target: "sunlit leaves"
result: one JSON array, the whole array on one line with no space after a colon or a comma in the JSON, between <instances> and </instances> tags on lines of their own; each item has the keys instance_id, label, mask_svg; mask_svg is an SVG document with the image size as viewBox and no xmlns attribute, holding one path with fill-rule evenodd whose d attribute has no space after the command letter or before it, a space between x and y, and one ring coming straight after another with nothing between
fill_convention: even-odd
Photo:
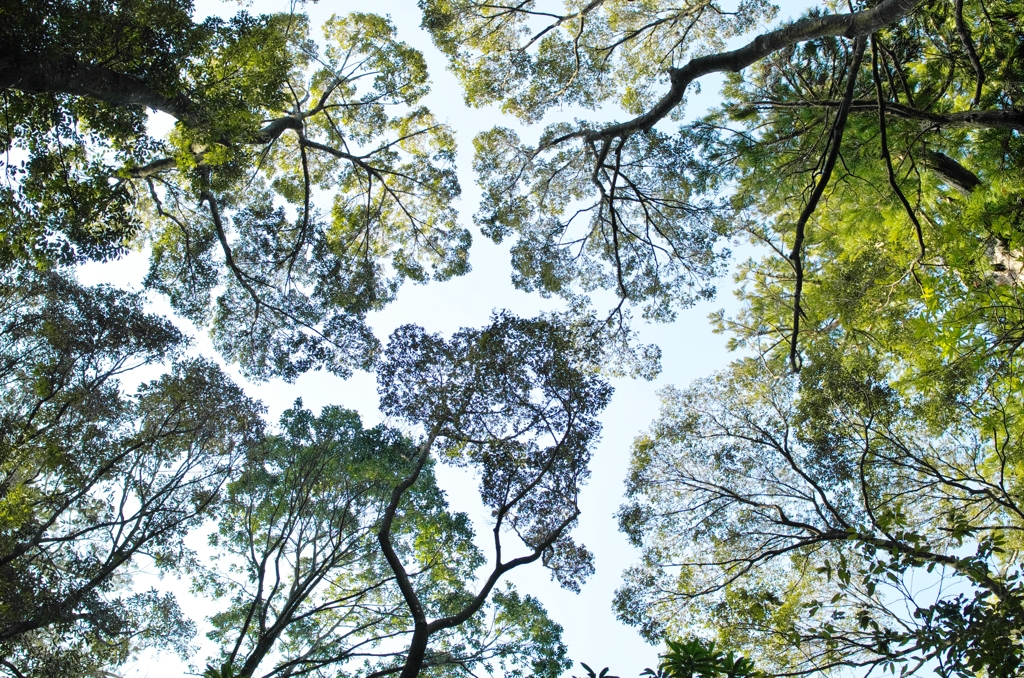
<instances>
[{"instance_id":1,"label":"sunlit leaves","mask_svg":"<svg viewBox=\"0 0 1024 678\"><path fill-rule=\"evenodd\" d=\"M424 23L441 49L452 59L453 68L462 81L469 104L479 106L498 101L508 113L535 122L552 107L570 104L591 108L610 103L629 110L648 106L664 86L668 68L681 65L690 53L721 50L725 39L746 32L774 14L774 8L762 2L742 2L736 10L726 10L712 2L631 1L482 3L469 0L424 0L420 4L424 12Z\"/></svg>"}]
</instances>

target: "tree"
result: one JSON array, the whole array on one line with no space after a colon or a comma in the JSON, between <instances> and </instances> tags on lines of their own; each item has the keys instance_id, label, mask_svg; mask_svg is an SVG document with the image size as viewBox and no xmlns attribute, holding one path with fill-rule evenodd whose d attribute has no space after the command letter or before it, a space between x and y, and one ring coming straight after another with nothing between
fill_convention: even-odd
<instances>
[{"instance_id":1,"label":"tree","mask_svg":"<svg viewBox=\"0 0 1024 678\"><path fill-rule=\"evenodd\" d=\"M570 531L579 517L578 494L589 473L590 448L601 429L596 417L607 403L612 391L592 367L600 360L600 348L582 342L580 334L554 318L527 320L498 314L487 328L462 330L448 341L408 325L393 333L378 375L382 412L422 428L424 436L413 457L410 471L393 489L376 537L407 608L412 628L407 653L394 668L401 678L415 678L423 666L431 640L469 621L481 610L503 576L514 569L540 560L562 586L574 591L593 568L589 551L571 540ZM481 501L491 510L494 555L489 565L478 575L479 587L435 608L417 588L396 544L395 520L406 497L435 453L443 460L478 472ZM524 552L515 556L504 535L514 533ZM537 667L548 672L564 668L550 661Z\"/></svg>"},{"instance_id":2,"label":"tree","mask_svg":"<svg viewBox=\"0 0 1024 678\"><path fill-rule=\"evenodd\" d=\"M751 29L774 15L767 3L743 2L731 13L715 3L481 3L470 0L424 0L425 23L463 81L469 104L502 103L504 110L532 123L556 105L575 104L594 109L616 106L632 118L617 123L561 122L547 126L536 141L524 141L510 130L497 128L478 137L476 164L486 195L476 219L485 233L499 241L514 235L515 283L520 287L569 297L597 289L612 291L622 300L610 315L641 304L648 319L671 320L675 309L711 295L724 262L723 239L747 233L779 255L770 274L786 277L787 332L797 360L805 281L818 281L816 238L854 240L817 222L819 211L841 210L850 229L865 216L899 247L919 258L934 226L943 235L917 267L968 257L974 266L986 249L960 235L955 252L946 250L962 219L944 205L948 190L972 175L956 159L984 157L993 191L977 201L972 220L997 221L1011 214L1020 194L1016 172L1021 118L1017 4L883 2L835 15L819 10L730 51L721 51L724 40ZM721 113L672 129L670 123L683 115L688 87L714 72L728 75ZM943 186L933 197L942 212L926 215L912 184L924 175L923 188ZM1009 253L1007 225L988 235ZM879 243L878 233L860 230L862 243Z\"/></svg>"},{"instance_id":3,"label":"tree","mask_svg":"<svg viewBox=\"0 0 1024 678\"><path fill-rule=\"evenodd\" d=\"M442 279L468 271L469 232L457 225L451 203L459 194L451 132L418 103L428 88L423 56L395 38L392 24L376 15L356 14L327 21L322 54L303 14L291 13L194 21L188 0L129 0L95 7L63 0L45 5L5 2L0 76L5 108L2 137L8 183L0 194L5 209L3 266L49 266L116 257L134 242L152 245L148 287L165 293L178 313L211 330L218 349L251 376L293 378L306 369L322 367L343 375L370 366L378 347L364 316L390 302L402 280ZM165 139L148 134L146 108L172 116L176 125ZM312 203L316 190L327 191L334 201L326 211Z\"/></svg>"},{"instance_id":4,"label":"tree","mask_svg":"<svg viewBox=\"0 0 1024 678\"><path fill-rule=\"evenodd\" d=\"M717 649L714 642L706 642L697 637L691 637L684 640L666 639L666 651L661 657L657 671L648 667L640 674L641 678L719 678L755 678L760 675L750 660L731 651L723 652ZM607 666L598 674L586 664L580 662L590 678L605 678L609 670ZM619 678L614 675L607 678Z\"/></svg>"},{"instance_id":5,"label":"tree","mask_svg":"<svg viewBox=\"0 0 1024 678\"><path fill-rule=\"evenodd\" d=\"M383 409L417 429L414 462L383 507L375 537L407 613L408 653L381 669L413 678L429 661L432 643L475 618L508 568L540 559L571 587L589 568L587 554L567 538L604 388L583 366L624 355L649 374L653 352L631 351L630 310L661 320L711 294L725 263L724 239L746 234L772 253L741 268L743 310L718 325L762 361L734 366L734 388L697 387L710 414L678 440L667 435L651 444L687 449L744 408L770 412L780 398L807 419L774 416L764 436L786 450L791 432L808 454L785 467L826 464L795 479L801 502L852 498L778 534L770 514L742 528L794 543L811 568L782 570L773 587L800 570L841 604L854 588L835 573L861 567L865 615L840 623L779 626L779 664L800 664L788 651L805 637L817 663L896 662L938 651L949 670L1014 670L1011 636L1017 613L1014 557L999 550L1012 540L1020 328L1020 81L1020 3L884 1L835 13L818 10L727 52L723 42L774 16L766 2L743 2L733 14L713 3L481 3L470 0L422 0L424 22L462 80L471 104L496 103L530 123L559 105L622 108L626 121L554 123L529 143L503 128L478 137L476 166L486 194L477 222L496 241L514 235L515 284L570 300L570 317L526 322L500 316L489 330L465 331L448 342L410 327L398 332L380 365ZM252 377L291 377L320 366L344 375L381 357L364 318L392 298L400 282L464 273L469 235L454 222L451 135L417 105L426 87L422 57L396 39L388 21L365 14L330 21L322 56L297 13L193 22L189 3L130 0L94 11L69 1L39 7L6 6L0 71L6 115L5 266L24 272L117 255L129 242L153 245L148 287L165 292L180 313L211 330L219 350ZM401 520L434 456L479 468L484 502L494 511L496 557L478 592L450 609L438 609L409 573ZM876 579L932 566L947 568L968 595L924 606L914 625L880 611ZM913 495L929 477L957 518L938 534L925 527L926 503L910 518L871 515L896 502L881 482L857 504L857 486L841 473L851 462L864 442L866 467ZM689 87L711 73L729 73L723 108L675 131ZM976 515L956 476L929 474L960 453L971 487L1000 509ZM144 107L172 116L175 130L159 141L145 131ZM590 310L588 294L604 289L619 297L604 323ZM527 556L505 558L500 541L504 524L521 536ZM240 636L248 654L276 638L253 626ZM757 543L735 538L740 563L761 564ZM745 477L704 490L746 498ZM329 190L336 200L329 216L313 206L314 189ZM655 605L633 621L679 624ZM724 627L762 613L743 607ZM258 596L238 609L270 612ZM659 577L657 549L644 576ZM652 520L640 503L628 520Z\"/></svg>"},{"instance_id":6,"label":"tree","mask_svg":"<svg viewBox=\"0 0 1024 678\"><path fill-rule=\"evenodd\" d=\"M4 88L7 187L3 266L14 271L57 271L66 265L118 256L131 244L152 247L147 288L165 293L178 313L211 331L217 349L252 378L293 377L308 369L325 368L342 375L375 365L379 348L364 319L389 301L403 280L441 279L467 271L468 232L456 224L451 202L458 194L452 136L418 103L427 89L422 55L395 39L393 27L382 17L360 14L329 20L323 50L309 38L306 17L296 13L193 22L190 2L131 0L95 8L60 1L45 7L6 6L0 78ZM571 589L592 570L589 553L568 536L578 516L576 499L610 391L593 369L599 352L582 333L586 322L564 327L558 319L523 321L502 315L487 330L465 330L449 342L409 327L396 336L382 366L383 408L422 436L397 480L382 458L358 500L367 502L349 532L330 502L357 498L319 493L316 506L294 502L327 490L301 469L341 472L345 457L323 457L321 441L275 438L262 442L259 423L239 417L247 454L220 513L227 559L244 575L230 586L220 572L205 579L212 592L230 594L227 609L213 619L225 652L210 674L247 675L272 663L271 673L307 672L356 659L361 647L380 646L377 675L442 672L480 663L555 675L564 662L558 631L535 600L498 587L505 572L541 560ZM474 591L469 582L481 564L463 517L448 515L431 478L432 458L438 455L480 470L484 501L494 512L495 557ZM346 578L368 581L366 594L353 602L365 623L347 638L330 635L346 598L337 596ZM442 562L440 546L418 541L411 525L449 533L468 558ZM148 133L146 108L172 117L175 128L162 140ZM211 491L179 525L192 527L220 496ZM335 201L328 215L312 202L316 190L330 191ZM508 530L515 533L524 553L501 551ZM268 578L268 561L295 563ZM389 454L405 452L408 443L388 438ZM203 383L191 373L182 378L182 388ZM408 640L408 648L388 647L388 637ZM318 419L325 425L341 415L333 409ZM488 629L480 616L486 610L496 625ZM296 461L285 468L273 455Z\"/></svg>"},{"instance_id":7,"label":"tree","mask_svg":"<svg viewBox=\"0 0 1024 678\"><path fill-rule=\"evenodd\" d=\"M281 435L269 438L246 473L232 483L219 515L219 531L210 541L218 556L215 565L199 577L206 591L231 598L229 606L213 617L213 637L224 649L213 665L234 676L335 675L342 667L366 676L384 676L399 672L410 627L404 600L378 543L377 532L395 486L410 472L418 447L395 431L381 426L365 431L356 413L334 407L325 408L318 418L298 404L282 416ZM474 671L500 662L504 675L520 675L527 669L535 675L557 677L565 663L560 627L549 620L537 601L509 589L496 592L483 609L487 611L432 639L421 669L435 675L459 668ZM483 561L467 515L450 513L428 462L396 513L391 532L424 606L436 613L459 608L470 595L467 586Z\"/></svg>"},{"instance_id":8,"label":"tree","mask_svg":"<svg viewBox=\"0 0 1024 678\"><path fill-rule=\"evenodd\" d=\"M356 413L330 406L316 416L297 405L282 416L280 434L266 438L229 490L218 512L219 532L210 539L218 557L196 577L201 589L229 603L211 619L221 654L207 668L215 676L333 675L341 669L366 677L444 675L465 671L556 677L568 667L560 630L535 599L498 584L508 571L541 560L563 586L573 589L592 571L589 552L568 535L580 514L575 499L588 474L589 450L600 429L596 419L611 391L593 369L597 349L578 349L579 332L555 319L526 320L499 314L487 328L462 330L448 341L412 325L400 328L392 335L379 375L383 412L418 429L418 443L385 426L364 430ZM492 510L494 555L491 564L476 543L468 515L450 512L432 471L439 461L477 470L483 502ZM507 543L512 532L521 546Z\"/></svg>"},{"instance_id":9,"label":"tree","mask_svg":"<svg viewBox=\"0 0 1024 678\"><path fill-rule=\"evenodd\" d=\"M1013 278L1018 269L1020 74L1014 55L1019 46L1019 30L1003 18L1018 11L1013 3L976 11L969 21L986 27L977 52L965 33L964 4L923 6L913 21L872 36L863 67L847 79L847 98L839 97L840 84L824 74L843 70L848 57L839 42L811 47L765 64L745 80L734 78L729 90L734 100L707 124L726 125L731 116L744 128L718 150L725 157L740 158L738 208L750 211L744 228L775 252L744 271L749 309L723 325L741 342L767 352L776 344L788 351L792 369L799 369L801 342L842 341L853 332L870 331L879 350L901 356L908 363L900 378L942 372L993 375L1013 344L1018 323ZM842 100L850 99L843 145L792 132L826 124ZM820 215L795 197L810 189L805 173L828 158L841 158L830 183L827 176L816 186ZM946 356L914 349L924 344L940 345ZM927 54L947 55L941 63L932 63Z\"/></svg>"},{"instance_id":10,"label":"tree","mask_svg":"<svg viewBox=\"0 0 1024 678\"><path fill-rule=\"evenodd\" d=\"M682 390L667 390L663 414L648 436L637 439L628 489L631 501L621 512L622 527L644 551L643 563L629 571L616 600L620 615L654 638L698 627L752 653L761 667L773 673L808 673L843 666L887 666L913 672L934 662L942 676L1015 675L1024 660L1016 634L1024 610L1017 553L1022 514L1019 489L1021 446L1015 393L968 410L959 424L937 426L924 407L891 388L878 362L850 365L838 350L834 355L817 355L798 376L769 372L756 360L738 361L727 371Z\"/></svg>"},{"instance_id":11,"label":"tree","mask_svg":"<svg viewBox=\"0 0 1024 678\"><path fill-rule=\"evenodd\" d=\"M935 657L948 672L1013 674L1020 659L1013 636L1019 612L1014 541L1019 328L1021 72L1018 4L883 2L831 15L818 10L729 52L720 51L726 16L715 4L505 3L424 1L426 21L465 84L469 103L498 103L531 123L548 106L573 103L596 108L614 102L634 118L612 123L565 122L549 125L534 144L500 128L479 137L477 161L487 192L477 222L497 240L515 234L516 284L569 297L603 287L621 298L610 319L636 303L657 320L709 293L723 237L745 235L770 252L740 266L740 314L715 319L734 347L753 351L757 360L737 363L725 376L667 395L672 407L634 454L636 502L623 510L623 526L649 550L620 599L621 613L655 639L703 621L714 632L759 651L769 667L790 672L858 662L885 664ZM944 567L965 593L912 607L916 620L889 614L877 587L891 576L899 598L904 575ZM687 87L712 71L727 74L722 108L670 134L669 119L682 114ZM905 492L915 517L871 517L893 503ZM771 12L751 3L739 7L741 31ZM880 424L879 403L852 395L875 389L891 401ZM801 601L813 612L831 606L834 618L819 622L799 614ZM852 470L863 452L870 471L865 490Z\"/></svg>"},{"instance_id":12,"label":"tree","mask_svg":"<svg viewBox=\"0 0 1024 678\"><path fill-rule=\"evenodd\" d=\"M181 538L201 521L261 430L260 409L213 365L203 360L179 358L186 339L167 321L144 312L140 297L108 288L86 288L59 274L5 274L0 285L3 396L0 405L0 664L11 675L84 675L94 668L122 664L139 646L162 646L184 652L193 629L171 596L154 591L131 593L131 574L141 557L167 572L189 557ZM169 372L126 395L117 380L139 367L177 358Z\"/></svg>"}]
</instances>

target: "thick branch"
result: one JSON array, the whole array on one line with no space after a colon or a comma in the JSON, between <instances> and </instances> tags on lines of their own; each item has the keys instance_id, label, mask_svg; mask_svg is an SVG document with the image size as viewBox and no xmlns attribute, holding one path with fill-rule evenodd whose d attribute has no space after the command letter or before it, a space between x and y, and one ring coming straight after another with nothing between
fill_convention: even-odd
<instances>
[{"instance_id":1,"label":"thick branch","mask_svg":"<svg viewBox=\"0 0 1024 678\"><path fill-rule=\"evenodd\" d=\"M140 79L100 66L85 64L69 58L56 61L41 60L36 56L9 49L0 51L0 89L13 89L28 93L53 93L92 98L117 107L136 105L166 113L183 122L196 122L199 117L188 97L182 95L171 99L156 91Z\"/></svg>"},{"instance_id":2,"label":"thick branch","mask_svg":"<svg viewBox=\"0 0 1024 678\"><path fill-rule=\"evenodd\" d=\"M157 159L145 165L135 167L128 170L128 175L133 178L148 178L169 170L177 169L177 162L175 158L171 157Z\"/></svg>"},{"instance_id":3,"label":"thick branch","mask_svg":"<svg viewBox=\"0 0 1024 678\"><path fill-rule=\"evenodd\" d=\"M905 211L915 228L921 259L927 254L921 224L908 200L899 185L892 162L887 139L887 131L885 115L886 105L878 68L878 51L876 41L872 37L872 74L875 85L878 109L879 127L879 135L881 147L881 157L885 164L889 183L891 187L903 206Z\"/></svg>"},{"instance_id":4,"label":"thick branch","mask_svg":"<svg viewBox=\"0 0 1024 678\"><path fill-rule=\"evenodd\" d=\"M1024 131L1024 112L1016 109L999 109L964 111L949 113L935 113L894 102L887 102L886 107L888 114L901 118L922 121L933 127L959 127ZM841 100L832 100L826 99L795 102L787 102L766 100L751 102L756 106L768 106L776 108L837 107L841 104ZM874 111L877 107L877 101L873 99L855 99L852 103L852 111Z\"/></svg>"},{"instance_id":5,"label":"thick branch","mask_svg":"<svg viewBox=\"0 0 1024 678\"><path fill-rule=\"evenodd\" d=\"M284 116L271 121L259 130L252 143L257 144L266 144L275 140L286 130L293 130L297 132L301 132L303 128L301 120L293 116Z\"/></svg>"},{"instance_id":6,"label":"thick branch","mask_svg":"<svg viewBox=\"0 0 1024 678\"><path fill-rule=\"evenodd\" d=\"M409 577L408 573L395 550L391 541L391 529L401 500L405 493L417 480L428 458L437 433L433 432L421 445L414 469L407 478L394 488L391 499L384 512L377 539L387 562L395 576L401 592L417 625L425 625L425 615L421 604Z\"/></svg>"},{"instance_id":7,"label":"thick branch","mask_svg":"<svg viewBox=\"0 0 1024 678\"><path fill-rule=\"evenodd\" d=\"M790 348L790 365L794 372L799 371L798 359L798 336L802 312L801 305L801 296L803 280L802 250L805 226L816 208L830 179L838 158L843 134L848 116L865 45L864 39L859 37L855 42L853 59L850 68L843 103L840 107L831 133L828 154L818 179L796 225L796 235L793 249L789 256L792 262L796 275L793 326Z\"/></svg>"},{"instance_id":8,"label":"thick branch","mask_svg":"<svg viewBox=\"0 0 1024 678\"><path fill-rule=\"evenodd\" d=\"M169 114L177 120L189 125L199 124L209 116L184 95L169 98L158 92L141 79L100 66L84 63L68 58L56 61L41 59L37 56L13 50L1 50L0 55L0 89L14 89L30 94L49 93L91 98L115 107L140 106ZM247 143L262 145L274 142L285 130L302 131L302 121L294 116L286 115L271 121L259 130ZM145 178L176 167L174 158L162 158L128 172L134 178Z\"/></svg>"},{"instance_id":9,"label":"thick branch","mask_svg":"<svg viewBox=\"0 0 1024 678\"><path fill-rule=\"evenodd\" d=\"M974 45L972 36L963 19L963 0L956 0L955 5L954 16L958 34L971 62L973 68L976 74L976 88L973 100L973 105L977 106L980 102L983 84L985 80L985 73Z\"/></svg>"},{"instance_id":10,"label":"thick branch","mask_svg":"<svg viewBox=\"0 0 1024 678\"><path fill-rule=\"evenodd\" d=\"M925 152L921 164L941 177L945 183L965 196L970 195L981 183L980 179L972 172L956 161L940 152L930 150Z\"/></svg>"},{"instance_id":11,"label":"thick branch","mask_svg":"<svg viewBox=\"0 0 1024 678\"><path fill-rule=\"evenodd\" d=\"M860 37L874 32L902 18L915 8L918 0L884 0L867 11L806 18L761 35L743 47L736 50L695 58L682 67L670 69L671 89L651 110L632 120L585 134L591 138L607 138L625 135L651 128L681 103L688 85L703 76L718 72L737 72L782 49L801 42L829 36Z\"/></svg>"}]
</instances>

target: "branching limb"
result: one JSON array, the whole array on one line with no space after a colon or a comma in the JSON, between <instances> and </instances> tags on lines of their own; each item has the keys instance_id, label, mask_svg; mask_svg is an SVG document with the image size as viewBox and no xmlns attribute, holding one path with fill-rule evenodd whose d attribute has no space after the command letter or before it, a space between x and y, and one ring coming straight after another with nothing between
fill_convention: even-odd
<instances>
[{"instance_id":1,"label":"branching limb","mask_svg":"<svg viewBox=\"0 0 1024 678\"><path fill-rule=\"evenodd\" d=\"M843 134L853 97L857 76L865 47L865 41L861 36L855 40L853 57L849 72L843 103L840 107L830 136L828 155L822 168L821 173L797 222L794 246L789 256L796 275L794 299L793 327L790 345L790 366L795 373L800 369L798 362L798 336L802 312L801 299L803 280L802 251L806 224L816 208L830 179L838 158Z\"/></svg>"},{"instance_id":2,"label":"branching limb","mask_svg":"<svg viewBox=\"0 0 1024 678\"><path fill-rule=\"evenodd\" d=\"M954 17L958 35L969 58L976 75L976 87L973 102L973 106L979 106L983 83L985 80L985 73L974 45L973 39L964 21L963 14L963 0L955 0L954 13Z\"/></svg>"},{"instance_id":3,"label":"branching limb","mask_svg":"<svg viewBox=\"0 0 1024 678\"><path fill-rule=\"evenodd\" d=\"M583 129L557 138L544 145L548 149L572 138L607 139L622 136L649 129L668 116L683 100L687 87L695 80L712 73L737 72L778 51L801 42L831 36L853 38L866 36L898 20L912 11L917 6L917 0L884 0L868 10L834 15L808 17L761 35L740 49L695 58L682 67L669 69L671 89L647 112L631 120L596 130Z\"/></svg>"},{"instance_id":4,"label":"branching limb","mask_svg":"<svg viewBox=\"0 0 1024 678\"><path fill-rule=\"evenodd\" d=\"M878 50L875 38L871 38L872 74L877 96L879 127L879 133L881 148L881 157L885 163L890 186L899 199L915 228L919 249L918 262L923 261L926 254L926 249L921 225L914 209L899 186L893 166L887 140L887 130L885 116L886 104L878 69Z\"/></svg>"},{"instance_id":5,"label":"branching limb","mask_svg":"<svg viewBox=\"0 0 1024 678\"><path fill-rule=\"evenodd\" d=\"M1005 109L976 110L947 113L939 113L890 101L887 105L887 112L894 117L912 120L919 120L928 128L957 127L961 128L1002 129L1017 131L1024 131L1024 111L1009 108ZM750 102L755 106L765 106L773 108L809 108L814 107L835 108L842 104L841 100L830 99L810 99L805 101L792 102L765 100ZM877 107L877 101L873 99L854 99L851 107L851 111L871 111Z\"/></svg>"}]
</instances>

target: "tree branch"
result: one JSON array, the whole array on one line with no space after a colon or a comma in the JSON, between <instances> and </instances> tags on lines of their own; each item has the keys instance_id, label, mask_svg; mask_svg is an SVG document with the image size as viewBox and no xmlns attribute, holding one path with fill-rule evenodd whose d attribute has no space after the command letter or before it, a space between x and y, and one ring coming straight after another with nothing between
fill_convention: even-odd
<instances>
[{"instance_id":1,"label":"tree branch","mask_svg":"<svg viewBox=\"0 0 1024 678\"><path fill-rule=\"evenodd\" d=\"M977 53L970 33L963 19L963 0L955 0L954 17L958 34L976 74L976 87L973 102L974 107L979 105L982 91L982 87L985 80L985 73Z\"/></svg>"},{"instance_id":2,"label":"tree branch","mask_svg":"<svg viewBox=\"0 0 1024 678\"><path fill-rule=\"evenodd\" d=\"M842 138L848 115L865 46L865 41L861 36L855 40L853 61L850 67L843 103L840 107L830 135L830 148L819 178L797 222L794 246L789 256L793 263L796 276L794 299L793 328L790 346L790 365L793 372L798 372L798 334L802 310L800 304L803 280L802 249L806 224L816 208L833 171L839 154Z\"/></svg>"},{"instance_id":3,"label":"tree branch","mask_svg":"<svg viewBox=\"0 0 1024 678\"><path fill-rule=\"evenodd\" d=\"M871 41L872 63L872 75L875 86L877 99L881 156L886 166L888 181L904 208L915 229L919 247L919 262L925 257L926 251L921 224L908 200L899 185L894 170L888 145L885 115L886 107L884 95L878 69L878 48L873 37Z\"/></svg>"},{"instance_id":4,"label":"tree branch","mask_svg":"<svg viewBox=\"0 0 1024 678\"><path fill-rule=\"evenodd\" d=\"M703 76L720 72L737 72L784 48L802 42L828 36L839 36L854 38L868 35L902 18L914 9L919 0L884 0L872 8L861 12L805 18L759 36L740 49L695 58L682 67L669 69L671 84L669 92L647 112L629 121L609 126L599 130L585 130L561 137L545 145L549 147L573 137L582 137L596 140L622 136L651 128L681 103L688 85Z\"/></svg>"},{"instance_id":5,"label":"tree branch","mask_svg":"<svg viewBox=\"0 0 1024 678\"><path fill-rule=\"evenodd\" d=\"M920 120L929 124L925 127L959 127L1024 131L1024 112L1016 109L998 109L963 111L950 113L935 113L890 101L887 105L887 110L891 115L905 119ZM821 99L796 102L786 102L766 100L750 102L755 106L769 106L777 108L838 107L842 102L838 100ZM856 99L852 102L851 111L876 110L878 101L872 99Z\"/></svg>"},{"instance_id":6,"label":"tree branch","mask_svg":"<svg viewBox=\"0 0 1024 678\"><path fill-rule=\"evenodd\" d=\"M185 95L169 98L152 89L147 83L133 76L120 73L104 67L82 63L70 58L53 61L42 60L37 56L7 48L0 52L0 89L13 89L28 93L50 93L89 97L117 107L136 105L166 113L183 122L196 123L201 117L192 102Z\"/></svg>"}]
</instances>

